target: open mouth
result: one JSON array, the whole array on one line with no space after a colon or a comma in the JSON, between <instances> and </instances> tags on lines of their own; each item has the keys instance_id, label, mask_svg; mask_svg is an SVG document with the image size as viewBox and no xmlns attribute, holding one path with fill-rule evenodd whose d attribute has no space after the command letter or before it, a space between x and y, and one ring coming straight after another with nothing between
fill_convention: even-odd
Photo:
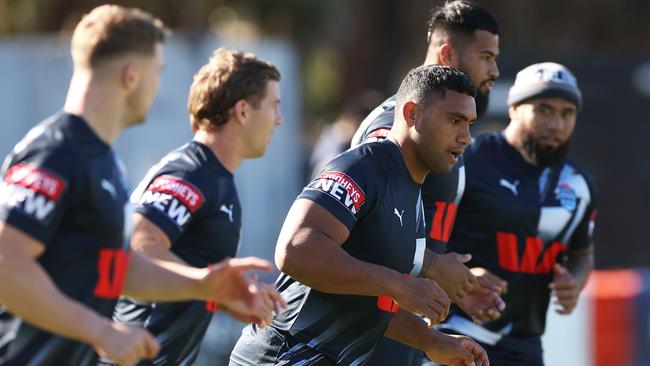
<instances>
[{"instance_id":1,"label":"open mouth","mask_svg":"<svg viewBox=\"0 0 650 366\"><path fill-rule=\"evenodd\" d=\"M458 159L462 156L463 152L462 150L449 150L448 153L452 158L453 160L458 161Z\"/></svg>"}]
</instances>

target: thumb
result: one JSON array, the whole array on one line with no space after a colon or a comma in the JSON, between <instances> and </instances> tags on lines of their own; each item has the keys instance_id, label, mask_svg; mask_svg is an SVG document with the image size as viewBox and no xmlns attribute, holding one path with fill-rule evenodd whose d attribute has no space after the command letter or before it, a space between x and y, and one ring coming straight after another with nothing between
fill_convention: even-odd
<instances>
[{"instance_id":1,"label":"thumb","mask_svg":"<svg viewBox=\"0 0 650 366\"><path fill-rule=\"evenodd\" d=\"M459 259L461 263L466 263L471 260L472 256L471 254L467 253L465 254L457 254L458 258Z\"/></svg>"}]
</instances>

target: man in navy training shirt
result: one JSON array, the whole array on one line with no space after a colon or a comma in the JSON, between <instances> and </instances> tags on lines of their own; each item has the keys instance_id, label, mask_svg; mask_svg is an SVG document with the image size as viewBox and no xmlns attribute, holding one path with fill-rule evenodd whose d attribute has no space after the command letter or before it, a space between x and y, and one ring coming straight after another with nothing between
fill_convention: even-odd
<instances>
[{"instance_id":1,"label":"man in navy training shirt","mask_svg":"<svg viewBox=\"0 0 650 366\"><path fill-rule=\"evenodd\" d=\"M508 96L510 122L506 130L480 136L467 150L465 156L467 184L458 212L455 229L449 243L449 249L473 254L470 264L486 268L509 282L509 290L504 299L508 305L500 319L479 325L472 323L462 311L451 317L444 326L448 331L472 336L484 345L494 366L524 365L541 366L543 361L540 337L544 331L549 298L555 298L556 312L567 315L572 312L592 267L593 259L592 238L596 213L596 201L593 185L583 171L566 157L574 133L577 115L582 106L582 96L574 76L565 66L547 62L528 66L519 72Z\"/></svg>"},{"instance_id":2,"label":"man in navy training shirt","mask_svg":"<svg viewBox=\"0 0 650 366\"><path fill-rule=\"evenodd\" d=\"M422 195L425 214L427 248L441 255L438 263L446 263L456 268L455 272L474 277L479 281L477 287L456 293L450 291L458 288L457 281L465 278L438 268L433 279L446 291L453 302L460 305L477 322L497 319L504 305L498 295L506 291L507 283L479 266L468 270L463 264L469 260L469 256L447 251L447 243L452 231L457 209L465 187L465 172L462 155L450 173L440 174L433 172L428 175L422 186ZM464 0L448 1L433 9L427 28L428 47L424 65L437 64L451 66L463 71L472 81L476 89L477 115L480 119L487 109L490 91L493 83L499 75L496 59L499 54L499 25L495 18L482 6ZM395 96L391 96L364 119L352 140L353 147L365 142L383 140L393 126L395 109ZM386 338L379 345L369 365L375 366L400 364L405 365L417 365L421 363L422 353Z\"/></svg>"},{"instance_id":3,"label":"man in navy training shirt","mask_svg":"<svg viewBox=\"0 0 650 366\"><path fill-rule=\"evenodd\" d=\"M76 28L72 40L73 75L63 110L37 125L17 144L2 166L3 181L0 185L0 341L0 365L95 365L96 352L123 365L132 365L144 358L153 358L160 346L146 330L109 321L115 304L122 292L134 297L159 301L198 299L216 301L269 322L273 309L245 272L250 269L271 269L270 263L255 258L223 261L209 270L149 259L141 253L124 251L126 192L123 173L111 148L112 144L124 128L143 122L158 89L160 72L163 66L162 48L167 32L161 21L139 10L106 5L95 9L83 18Z\"/></svg>"},{"instance_id":4,"label":"man in navy training shirt","mask_svg":"<svg viewBox=\"0 0 650 366\"><path fill-rule=\"evenodd\" d=\"M361 145L338 156L306 187L290 209L279 237L276 249L276 263L282 272L276 284L288 304L287 309L277 316L270 327L262 329L253 325L246 327L231 355L231 365L358 365L366 363L383 335L425 351L432 358L443 363L488 365L485 353L470 338L450 338L432 329L415 313L427 317L430 325L441 322L446 316L450 302L446 294L429 277L435 260L425 249L424 220L419 186L430 171L445 172L451 169L470 142L469 126L475 119L474 87L465 75L450 67L430 65L411 70L399 87L394 127L385 141Z\"/></svg>"},{"instance_id":5,"label":"man in navy training shirt","mask_svg":"<svg viewBox=\"0 0 650 366\"><path fill-rule=\"evenodd\" d=\"M133 194L132 199L136 206L131 244L134 250L141 250L152 257L202 268L236 254L239 245L241 228L241 209L233 174L243 160L264 155L273 130L282 123L279 86L280 74L273 65L257 58L252 54L220 49L215 52L208 62L195 74L188 101L192 129L195 133L193 140L168 154L150 170ZM172 303L146 303L126 298L119 301L114 316L114 320L146 327L163 346L157 358L148 364L163 365L190 365L195 361L204 335L212 317L213 304L196 301ZM284 304L278 292L270 291L268 300L276 304L278 314ZM266 326L266 322L243 317L231 311L237 318L247 321L254 320Z\"/></svg>"}]
</instances>

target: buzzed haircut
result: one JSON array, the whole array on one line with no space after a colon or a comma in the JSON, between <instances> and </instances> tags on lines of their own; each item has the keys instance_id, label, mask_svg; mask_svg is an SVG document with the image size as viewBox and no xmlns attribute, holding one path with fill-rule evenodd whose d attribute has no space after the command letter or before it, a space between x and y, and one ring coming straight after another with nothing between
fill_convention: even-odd
<instances>
[{"instance_id":1,"label":"buzzed haircut","mask_svg":"<svg viewBox=\"0 0 650 366\"><path fill-rule=\"evenodd\" d=\"M86 14L75 28L72 39L71 51L73 60L77 63L91 67L95 67L104 60L130 53L154 54L156 44L164 42L170 33L161 21L148 13L136 8L128 8L116 5L103 5L93 9L90 13Z\"/></svg>"},{"instance_id":2,"label":"buzzed haircut","mask_svg":"<svg viewBox=\"0 0 650 366\"><path fill-rule=\"evenodd\" d=\"M445 33L454 40L459 40L454 38L473 36L476 30L484 30L498 36L500 31L498 23L494 17L483 7L465 0L447 1L441 6L432 9L431 17L427 26L427 44L437 40L433 36L438 33Z\"/></svg>"},{"instance_id":3,"label":"buzzed haircut","mask_svg":"<svg viewBox=\"0 0 650 366\"><path fill-rule=\"evenodd\" d=\"M192 127L194 131L201 129L213 131L227 122L230 117L230 110L239 100L245 100L257 109L266 95L266 86L268 81L280 81L281 75L275 66L268 62L257 58L254 54L228 50L221 48L214 52L209 61L195 74L189 95L188 106Z\"/></svg>"},{"instance_id":4,"label":"buzzed haircut","mask_svg":"<svg viewBox=\"0 0 650 366\"><path fill-rule=\"evenodd\" d=\"M442 99L446 96L446 91L449 90L475 97L476 90L470 79L462 72L454 68L447 66L431 64L420 66L411 70L403 80L398 90L396 97L396 102L399 106L403 105L406 101L411 100L419 104L422 108L426 108L434 99Z\"/></svg>"}]
</instances>

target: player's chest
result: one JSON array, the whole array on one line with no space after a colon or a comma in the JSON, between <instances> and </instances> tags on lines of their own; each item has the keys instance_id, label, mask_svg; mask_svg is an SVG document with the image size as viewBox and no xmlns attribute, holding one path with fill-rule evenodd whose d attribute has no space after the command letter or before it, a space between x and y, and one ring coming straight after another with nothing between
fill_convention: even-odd
<instances>
[{"instance_id":1,"label":"player's chest","mask_svg":"<svg viewBox=\"0 0 650 366\"><path fill-rule=\"evenodd\" d=\"M535 171L528 169L518 169L506 166L494 166L490 169L481 169L480 174L472 173L468 175L468 183L463 204L473 207L497 227L517 225L530 233L538 233L543 236L554 237L580 215L589 199L589 191L583 177L575 172L569 165L558 167L542 169Z\"/></svg>"},{"instance_id":2,"label":"player's chest","mask_svg":"<svg viewBox=\"0 0 650 366\"><path fill-rule=\"evenodd\" d=\"M78 228L86 228L109 241L121 246L124 238L124 231L127 226L124 220L131 219L126 217L126 205L128 201L127 189L125 183L125 178L110 153L93 160L88 169L86 191L79 201L78 206L73 213L73 220Z\"/></svg>"},{"instance_id":3,"label":"player's chest","mask_svg":"<svg viewBox=\"0 0 650 366\"><path fill-rule=\"evenodd\" d=\"M356 235L363 235L364 253L368 261L388 267L403 273L411 273L414 269L417 273L425 246L424 216L419 189L415 188L409 189L398 189L398 187L389 187L386 193L376 206L373 213L362 224L364 229Z\"/></svg>"},{"instance_id":4,"label":"player's chest","mask_svg":"<svg viewBox=\"0 0 650 366\"><path fill-rule=\"evenodd\" d=\"M236 194L221 197L213 203L205 216L199 217L191 222L183 235L187 237L191 236L196 238L196 242L206 249L213 257L218 258L236 255L241 236L241 232L242 212L240 203Z\"/></svg>"}]
</instances>

